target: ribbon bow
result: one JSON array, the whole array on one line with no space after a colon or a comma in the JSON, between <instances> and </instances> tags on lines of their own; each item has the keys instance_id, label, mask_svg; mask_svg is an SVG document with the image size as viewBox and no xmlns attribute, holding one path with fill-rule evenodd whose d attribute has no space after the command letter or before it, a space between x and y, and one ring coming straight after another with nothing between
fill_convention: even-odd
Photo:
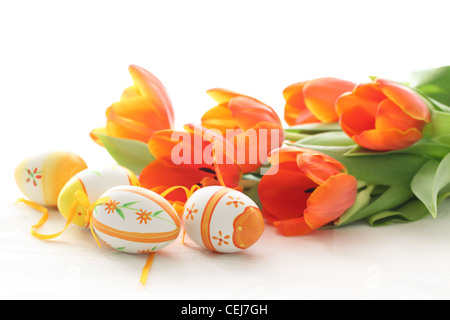
<instances>
[{"instance_id":1,"label":"ribbon bow","mask_svg":"<svg viewBox=\"0 0 450 320\"><path fill-rule=\"evenodd\" d=\"M88 196L83 191L79 190L74 193L75 199L71 206L67 219L66 223L64 227L60 232L52 234L42 234L35 231L40 228L47 221L49 216L47 208L31 201L21 198L18 199L16 203L21 202L26 204L39 212L43 213L43 215L36 225L31 226L31 234L36 237L43 240L47 240L56 238L60 235L69 227L78 211L77 209L80 204L84 211L86 224L89 223L91 231L98 245L101 246L93 231L91 222L92 218L92 214L96 206L107 202L110 198L101 198L94 202L95 203L90 203Z\"/></svg>"},{"instance_id":2,"label":"ribbon bow","mask_svg":"<svg viewBox=\"0 0 450 320\"><path fill-rule=\"evenodd\" d=\"M99 247L101 247L101 245L97 238L93 229L93 213L96 207L109 201L109 197L104 197L99 199L92 203L90 201L85 192L79 190L74 193L75 199L71 206L67 219L66 224L60 232L54 234L44 235L35 231L42 226L48 219L48 210L47 208L28 200L21 198L16 201L18 202L22 202L42 213L43 213L43 216L36 225L32 226L31 231L32 235L40 239L46 240L55 238L63 233L70 225L75 217L81 210L77 210L80 205L84 214L85 223L89 225L91 232ZM195 191L201 188L197 185L195 185L190 189L183 186L174 186L164 191L161 195L164 198L170 193L177 189L183 189L185 192L188 199ZM140 282L144 285L146 284L148 273L153 261L155 252L151 252L148 257L142 272ZM183 236L182 241L184 245L185 232L183 229Z\"/></svg>"}]
</instances>

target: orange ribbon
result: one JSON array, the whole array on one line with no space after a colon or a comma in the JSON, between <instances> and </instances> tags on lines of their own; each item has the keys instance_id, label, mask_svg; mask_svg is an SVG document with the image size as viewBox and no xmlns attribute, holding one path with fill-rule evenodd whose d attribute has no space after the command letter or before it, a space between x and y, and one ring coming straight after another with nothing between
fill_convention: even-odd
<instances>
[{"instance_id":1,"label":"orange ribbon","mask_svg":"<svg viewBox=\"0 0 450 320\"><path fill-rule=\"evenodd\" d=\"M80 205L85 208L85 221L89 224L91 232L99 247L101 247L101 245L95 234L92 221L94 211L96 206L103 204L109 201L108 197L101 198L91 204L86 194L83 191L79 190L75 193L75 201L72 203L66 223L62 231L54 234L46 235L36 232L36 230L44 224L48 219L48 209L45 207L28 200L21 198L15 203L22 202L42 213L43 213L43 216L36 225L32 226L31 234L40 239L46 240L55 238L64 232L69 227L77 213L77 207ZM141 274L140 282L145 285L147 281L149 271L153 263L155 252L151 252L148 256ZM170 193L178 189L182 189L186 192L187 200L196 191L201 187L195 184L191 189L189 189L183 186L174 186L164 191L161 195L164 198ZM182 244L184 244L185 231L183 230Z\"/></svg>"},{"instance_id":2,"label":"orange ribbon","mask_svg":"<svg viewBox=\"0 0 450 320\"><path fill-rule=\"evenodd\" d=\"M186 192L187 199L196 191L201 188L197 185L195 185L190 189L189 189L183 186L176 186L169 188L162 193L160 195L164 198L170 193L178 189L182 189ZM148 273L154 260L155 252L151 252L153 253L149 253L146 263L142 271L140 282L144 285L146 284ZM182 241L183 245L184 243L185 232L183 228L183 234Z\"/></svg>"},{"instance_id":3,"label":"orange ribbon","mask_svg":"<svg viewBox=\"0 0 450 320\"><path fill-rule=\"evenodd\" d=\"M17 203L21 202L42 213L44 213L42 217L38 222L38 223L31 227L31 234L36 237L40 239L45 240L53 239L57 237L63 233L71 224L74 218L77 213L77 208L80 204L86 209L85 216L86 222L90 222L92 219L92 213L96 206L97 206L108 201L108 198L102 198L98 200L91 204L86 194L83 191L79 190L75 194L75 200L72 204L64 227L61 231L57 233L44 235L35 231L38 229L47 221L49 216L47 208L31 201L21 198L20 198L15 202ZM99 246L101 245L96 237L92 228L92 224L90 224L92 233Z\"/></svg>"},{"instance_id":4,"label":"orange ribbon","mask_svg":"<svg viewBox=\"0 0 450 320\"><path fill-rule=\"evenodd\" d=\"M174 191L178 189L182 189L185 191L187 199L189 199L195 191L196 191L201 188L200 186L196 185L195 185L190 189L189 189L183 186L176 186L169 188L162 193L161 194L161 195L164 199L169 193ZM184 244L185 234L186 233L184 228L183 227L182 244Z\"/></svg>"}]
</instances>

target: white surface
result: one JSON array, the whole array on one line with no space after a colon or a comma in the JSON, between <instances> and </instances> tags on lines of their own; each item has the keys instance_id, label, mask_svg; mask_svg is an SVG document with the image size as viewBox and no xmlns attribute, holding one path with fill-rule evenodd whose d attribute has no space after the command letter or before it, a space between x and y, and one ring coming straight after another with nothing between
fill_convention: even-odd
<instances>
[{"instance_id":1,"label":"white surface","mask_svg":"<svg viewBox=\"0 0 450 320\"><path fill-rule=\"evenodd\" d=\"M13 202L22 195L14 185L13 169L24 157L45 150L68 150L79 154L92 166L112 164L112 160L105 151L91 141L88 134L94 128L104 126L106 107L119 98L124 88L132 83L126 67L135 63L154 73L165 84L174 105L177 126L190 122L199 122L202 114L215 104L204 92L213 87L222 87L250 95L274 107L282 118L283 106L282 90L289 84L321 76L335 76L358 82L367 81L373 75L404 81L413 70L450 64L446 1L380 1L370 5L362 1L188 1L44 1L5 1L0 4L0 85L2 120L0 127L1 146L0 219L0 298L84 299L89 298L126 299L217 299L414 298L450 298L450 203L443 204L437 219L428 218L416 223L379 228L356 224L343 229L320 231L305 237L284 238L268 225L261 240L241 255L219 255L206 252L187 240L184 246L179 239L156 256L146 287L138 283L146 257L115 252L105 248L98 248L90 233L73 227L53 241L42 241L29 235L30 227L39 220L40 214L25 206ZM53 210L49 223L41 231L51 233L61 230L64 221L59 213Z\"/></svg>"}]
</instances>

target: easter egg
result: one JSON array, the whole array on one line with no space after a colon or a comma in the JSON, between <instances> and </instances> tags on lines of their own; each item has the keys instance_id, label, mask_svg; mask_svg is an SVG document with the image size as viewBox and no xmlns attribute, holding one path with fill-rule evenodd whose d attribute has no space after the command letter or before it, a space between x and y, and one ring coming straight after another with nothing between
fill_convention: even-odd
<instances>
[{"instance_id":1,"label":"easter egg","mask_svg":"<svg viewBox=\"0 0 450 320\"><path fill-rule=\"evenodd\" d=\"M154 192L144 188L133 186L118 186L110 189L100 197L107 198L107 202L97 205L93 212L92 225L95 232L101 240L111 247L124 252L133 253L151 253L163 248L174 241L178 236L180 231L181 223L177 214L169 202L158 194Z\"/></svg>"},{"instance_id":2,"label":"easter egg","mask_svg":"<svg viewBox=\"0 0 450 320\"><path fill-rule=\"evenodd\" d=\"M113 167L98 168L94 169L88 168L76 174L67 182L59 194L57 206L61 214L67 219L73 209L77 212L73 219L72 223L78 226L86 228L89 227L89 222L86 216L88 207L82 202L75 204L76 208L72 208L77 198L77 193L82 192L90 203L97 201L101 196L105 192L109 189L116 186L135 186L139 185L137 177L129 170L120 166L111 166Z\"/></svg>"},{"instance_id":3,"label":"easter egg","mask_svg":"<svg viewBox=\"0 0 450 320\"><path fill-rule=\"evenodd\" d=\"M32 201L43 206L56 206L59 194L66 183L76 174L87 168L85 161L80 157L74 153L61 151L55 151L53 152L48 152L35 155L24 160L16 167L15 174L16 183L22 193Z\"/></svg>"},{"instance_id":4,"label":"easter egg","mask_svg":"<svg viewBox=\"0 0 450 320\"><path fill-rule=\"evenodd\" d=\"M257 205L249 197L242 193L233 189L217 186L211 186L200 189L191 195L185 205L182 219L185 231L190 239L202 247L215 252L229 253L241 251L250 247L261 237L264 229L264 219Z\"/></svg>"}]
</instances>

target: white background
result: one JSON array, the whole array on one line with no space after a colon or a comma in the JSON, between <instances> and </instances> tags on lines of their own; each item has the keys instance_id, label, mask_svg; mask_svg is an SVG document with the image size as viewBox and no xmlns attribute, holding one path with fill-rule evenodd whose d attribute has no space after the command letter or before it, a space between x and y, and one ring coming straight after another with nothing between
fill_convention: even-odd
<instances>
[{"instance_id":1,"label":"white background","mask_svg":"<svg viewBox=\"0 0 450 320\"><path fill-rule=\"evenodd\" d=\"M375 228L362 224L336 230L319 231L306 237L285 238L268 225L261 241L240 255L217 255L203 251L187 239L185 246L178 241L157 254L145 288L138 281L146 257L120 253L104 248L98 248L89 232L72 227L54 241L37 240L29 234L30 227L39 220L40 214L22 205L13 205L21 195L14 182L13 169L23 158L43 150L65 150L77 153L91 166L114 163L106 152L90 140L89 131L105 124L105 109L120 98L123 89L132 84L127 68L129 64L136 64L149 70L163 82L174 104L177 128L188 122L198 123L202 114L216 104L206 93L207 88L222 87L252 96L270 105L283 117L283 89L292 83L323 76L333 76L365 83L370 75L407 82L410 71L449 64L450 50L447 1L320 1L234 1L110 1L2 1L0 5L0 137L1 141L0 218L0 298L13 299L281 299L450 298L450 206L448 202L442 206L437 219L428 218L412 224ZM50 233L59 231L64 222L58 211L52 211L50 221L43 230Z\"/></svg>"}]
</instances>

